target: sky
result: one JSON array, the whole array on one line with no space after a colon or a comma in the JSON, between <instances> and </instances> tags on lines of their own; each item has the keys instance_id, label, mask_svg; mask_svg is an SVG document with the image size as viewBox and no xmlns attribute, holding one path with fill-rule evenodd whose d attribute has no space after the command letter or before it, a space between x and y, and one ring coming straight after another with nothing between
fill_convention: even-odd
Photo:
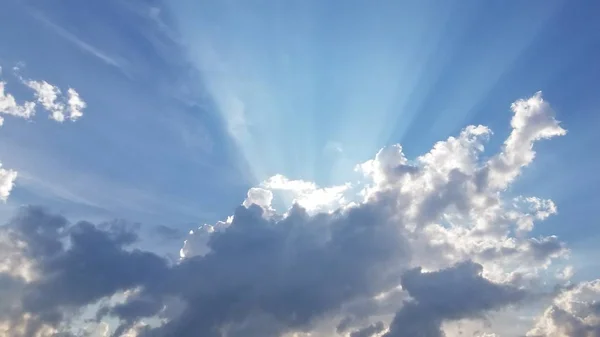
<instances>
[{"instance_id":1,"label":"sky","mask_svg":"<svg viewBox=\"0 0 600 337\"><path fill-rule=\"evenodd\" d=\"M600 158L594 154L600 139L600 22L596 19L600 4L591 0L474 1L396 1L148 0L62 1L4 0L0 6L0 337L318 336L385 337L420 336L600 336L599 216Z\"/></svg>"}]
</instances>

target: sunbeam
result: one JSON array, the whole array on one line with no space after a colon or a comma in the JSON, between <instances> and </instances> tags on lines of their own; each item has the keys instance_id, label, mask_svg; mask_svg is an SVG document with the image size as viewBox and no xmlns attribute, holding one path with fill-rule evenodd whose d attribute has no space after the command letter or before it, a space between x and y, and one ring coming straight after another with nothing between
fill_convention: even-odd
<instances>
[{"instance_id":1,"label":"sunbeam","mask_svg":"<svg viewBox=\"0 0 600 337\"><path fill-rule=\"evenodd\" d=\"M528 5L515 15L511 8L499 5L488 6L474 2L466 2L457 6L448 2L432 5L428 2L382 2L366 7L359 2L350 2L341 7L331 3L310 1L259 7L250 2L209 2L179 1L169 3L173 19L179 28L183 44L188 50L190 59L200 72L202 79L250 167L254 181L259 182L274 174L281 173L326 184L344 182L353 176L347 164L367 159L377 148L400 141L419 150L437 137L455 132L482 110L492 90L499 90L503 77L523 55L560 7L556 0L537 10L535 22L531 20ZM336 153L331 153L329 144L338 144Z\"/></svg>"},{"instance_id":2,"label":"sunbeam","mask_svg":"<svg viewBox=\"0 0 600 337\"><path fill-rule=\"evenodd\" d=\"M600 279L598 210L600 157L594 154L600 139L600 39L599 2L582 0L406 0L127 0L80 1L0 0L0 337L452 337L457 336L600 337Z\"/></svg>"}]
</instances>

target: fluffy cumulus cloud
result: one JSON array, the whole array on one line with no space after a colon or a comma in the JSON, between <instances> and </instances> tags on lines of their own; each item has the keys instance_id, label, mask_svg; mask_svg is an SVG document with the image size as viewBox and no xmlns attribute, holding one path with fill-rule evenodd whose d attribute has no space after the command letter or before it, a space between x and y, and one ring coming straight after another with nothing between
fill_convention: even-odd
<instances>
[{"instance_id":1,"label":"fluffy cumulus cloud","mask_svg":"<svg viewBox=\"0 0 600 337\"><path fill-rule=\"evenodd\" d=\"M20 103L18 103L14 96L6 91L7 82L0 77L0 113L3 114L28 119L35 115L36 109L39 105L50 114L50 118L58 122L62 122L66 119L74 121L83 116L83 111L87 106L86 102L82 99L77 91L72 88L67 88L67 94L65 95L58 86L54 85L43 80L38 80L26 79L21 76L19 67L14 67L14 75L19 81L33 92L33 97ZM0 123L2 126L4 119L0 114ZM2 69L0 66L0 76L2 76Z\"/></svg>"},{"instance_id":2,"label":"fluffy cumulus cloud","mask_svg":"<svg viewBox=\"0 0 600 337\"><path fill-rule=\"evenodd\" d=\"M451 335L448 326L462 322L485 322L467 333L476 336L502 335L506 327L493 324L495 315L516 316L525 309L530 316L550 298L554 303L519 334L534 336L596 336L598 332L598 281L569 285L570 269L556 270L553 261L568 259L569 251L557 236L536 237L531 234L536 224L557 212L554 202L531 196L509 197L505 191L535 157L534 145L536 141L566 134L540 93L512 104L512 131L499 152L483 157L485 141L493 134L486 126L468 126L458 135L439 142L427 153L409 160L399 144L384 148L372 159L356 167L365 176L359 186L319 187L313 183L276 176L249 190L247 198L226 220L192 229L180 251L181 259L173 263L153 253L136 249L134 231L122 222L104 224L70 223L64 218L35 207L25 208L0 231L0 336L22 337L41 336L135 336L142 337L193 336L222 337L309 336L394 337L413 336L436 337ZM282 192L293 204L282 213L273 204Z\"/></svg>"},{"instance_id":3,"label":"fluffy cumulus cloud","mask_svg":"<svg viewBox=\"0 0 600 337\"><path fill-rule=\"evenodd\" d=\"M87 106L86 102L82 99L77 91L72 88L67 89L68 98L67 103L68 117L70 120L75 121L83 116L83 111Z\"/></svg>"},{"instance_id":4,"label":"fluffy cumulus cloud","mask_svg":"<svg viewBox=\"0 0 600 337\"><path fill-rule=\"evenodd\" d=\"M67 90L68 98L64 96L58 87L45 81L25 80L18 73L20 69L15 67L15 76L23 84L32 90L34 95L33 100L27 100L19 103L13 95L6 90L7 82L2 79L2 69L0 66L0 128L4 123L4 116L8 116L25 119L31 119L35 114L38 104L50 114L50 118L58 122L62 122L67 118L74 121L83 116L83 111L86 107L86 104L74 89L70 88ZM4 169L0 162L0 201L6 201L14 185L17 175L17 171Z\"/></svg>"},{"instance_id":5,"label":"fluffy cumulus cloud","mask_svg":"<svg viewBox=\"0 0 600 337\"><path fill-rule=\"evenodd\" d=\"M551 306L549 306L539 318L534 328L526 334L530 337L593 337L600 336L600 280L593 280L572 286L560 293L554 300Z\"/></svg>"},{"instance_id":6,"label":"fluffy cumulus cloud","mask_svg":"<svg viewBox=\"0 0 600 337\"><path fill-rule=\"evenodd\" d=\"M17 102L14 96L6 91L6 82L0 80L0 113L3 114L27 119L31 117L34 113L35 109L35 102L25 102L21 104L17 103ZM0 125L4 124L4 119L0 114Z\"/></svg>"},{"instance_id":7,"label":"fluffy cumulus cloud","mask_svg":"<svg viewBox=\"0 0 600 337\"><path fill-rule=\"evenodd\" d=\"M333 211L345 206L348 202L344 195L350 188L350 184L328 187L324 188L318 187L315 183L301 180L291 180L282 175L275 175L262 183L261 187L269 191L278 192L283 193L283 197L285 197L293 203L301 206L310 213Z\"/></svg>"},{"instance_id":8,"label":"fluffy cumulus cloud","mask_svg":"<svg viewBox=\"0 0 600 337\"><path fill-rule=\"evenodd\" d=\"M67 118L74 121L83 116L83 110L86 106L86 104L72 87L67 90L68 98L64 97L60 89L56 86L45 81L23 80L24 84L34 91L37 102L46 110L50 113L50 118L58 122L64 122Z\"/></svg>"}]
</instances>

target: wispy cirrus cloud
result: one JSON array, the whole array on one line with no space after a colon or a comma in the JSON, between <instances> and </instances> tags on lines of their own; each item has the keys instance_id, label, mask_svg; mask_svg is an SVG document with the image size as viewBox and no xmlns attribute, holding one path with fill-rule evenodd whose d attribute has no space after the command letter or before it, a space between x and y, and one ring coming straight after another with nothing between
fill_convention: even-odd
<instances>
[{"instance_id":1,"label":"wispy cirrus cloud","mask_svg":"<svg viewBox=\"0 0 600 337\"><path fill-rule=\"evenodd\" d=\"M121 70L124 70L124 62L116 57L109 55L103 51L89 43L79 38L78 36L50 20L40 12L32 11L32 16L54 31L58 35L72 43L83 51L95 57L105 63Z\"/></svg>"}]
</instances>

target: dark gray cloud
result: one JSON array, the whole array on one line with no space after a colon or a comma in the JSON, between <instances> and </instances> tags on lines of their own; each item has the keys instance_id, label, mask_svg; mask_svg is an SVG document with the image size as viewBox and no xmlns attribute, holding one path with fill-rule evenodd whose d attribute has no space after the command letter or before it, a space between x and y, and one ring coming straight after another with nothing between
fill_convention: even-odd
<instances>
[{"instance_id":1,"label":"dark gray cloud","mask_svg":"<svg viewBox=\"0 0 600 337\"><path fill-rule=\"evenodd\" d=\"M18 211L18 212L3 229L10 236L12 240L25 242L25 255L33 259L39 260L53 257L63 250L63 242L61 239L65 237L68 224L67 219L59 215L46 212L43 208L37 207L27 207Z\"/></svg>"},{"instance_id":2,"label":"dark gray cloud","mask_svg":"<svg viewBox=\"0 0 600 337\"><path fill-rule=\"evenodd\" d=\"M557 254L566 249L565 244L558 240L557 236L551 236L547 237L538 239L534 238L529 239L527 248L530 252L532 257L537 260L545 260L552 255Z\"/></svg>"},{"instance_id":3,"label":"dark gray cloud","mask_svg":"<svg viewBox=\"0 0 600 337\"><path fill-rule=\"evenodd\" d=\"M440 337L445 335L440 329L442 322L446 320L455 320L481 317L484 313L522 300L526 294L522 291L511 286L492 283L481 276L483 269L481 265L471 262L464 262L449 268L435 272L425 273L419 268L407 271L402 277L402 287L409 293L413 300L407 302L396 315L390 326L390 331L384 336L389 337L413 337L417 336L430 337Z\"/></svg>"},{"instance_id":4,"label":"dark gray cloud","mask_svg":"<svg viewBox=\"0 0 600 337\"><path fill-rule=\"evenodd\" d=\"M31 314L37 319L24 336L31 337L42 324L59 327L81 308L118 293L135 288L140 289L124 303L100 309L98 318L109 315L119 318L122 323L115 336L142 318L159 314L169 298L180 298L184 303L183 313L159 328L149 329L143 334L149 336L219 336L224 329L233 334L249 336L276 336L288 330L310 330L314 320L336 311L349 300L372 297L380 291L397 285L409 259L408 249L402 235L402 227L392 221L383 208L375 204L367 204L344 212L311 216L299 207L293 208L287 217L276 219L265 219L262 208L255 205L237 208L232 225L225 231L213 235L209 241L211 252L204 256L189 258L174 266L155 254L130 248L137 236L120 222L97 225L86 222L71 224L62 216L51 214L40 208L26 207L3 229L26 243L24 253L35 266L38 276L24 286L20 300L19 314ZM270 320L268 325L256 323Z\"/></svg>"},{"instance_id":5,"label":"dark gray cloud","mask_svg":"<svg viewBox=\"0 0 600 337\"><path fill-rule=\"evenodd\" d=\"M481 276L482 266L469 262L436 272L424 273L418 268L407 270L411 258L402 223L390 216L386 198L375 198L373 202L329 214L308 215L301 207L295 207L283 218L264 218L263 209L255 205L237 208L230 227L213 234L208 242L210 252L206 255L187 258L174 266L155 254L130 248L136 237L129 227L119 222L97 225L82 221L72 225L64 218L34 207L25 208L6 227L12 235L27 243L25 253L35 264L39 277L26 284L14 278L4 278L2 282L22 289L19 313L31 313L36 319L29 322L28 337L44 324L59 327L74 313L92 303L130 289L139 289L122 304L100 307L97 317L113 316L122 322L112 336L119 336L143 318L166 315L163 310L170 298L179 298L183 309L161 326L142 330L139 335L151 337L182 336L245 336L279 336L286 331L311 331L314 321L338 313L351 302L371 299L383 290L393 290L400 282L411 298L396 315L386 336L443 336L439 326L443 321L482 316L485 312L520 300L525 293L512 287L492 283ZM369 336L384 331L384 325L379 322L356 330L355 325L378 310L374 301L368 312L353 311L354 323L340 324L340 332L352 327L351 337Z\"/></svg>"},{"instance_id":6,"label":"dark gray cloud","mask_svg":"<svg viewBox=\"0 0 600 337\"><path fill-rule=\"evenodd\" d=\"M29 311L38 313L62 307L73 307L77 308L96 301L106 296L110 296L118 291L123 291L139 285L155 282L168 272L166 262L154 254L135 250L129 251L124 249L123 244L131 241L131 235L120 233L107 232L100 230L91 223L81 222L70 228L70 244L69 248L57 254L40 266L43 277L30 285L31 290L25 298L25 308Z\"/></svg>"},{"instance_id":7,"label":"dark gray cloud","mask_svg":"<svg viewBox=\"0 0 600 337\"><path fill-rule=\"evenodd\" d=\"M22 291L25 286L25 282L22 278L9 275L8 274L0 273L0 320L10 319L11 314L18 308L20 301L20 295Z\"/></svg>"},{"instance_id":8,"label":"dark gray cloud","mask_svg":"<svg viewBox=\"0 0 600 337\"><path fill-rule=\"evenodd\" d=\"M341 313L343 317L338 323L336 327L336 331L340 336L352 331L360 330L366 326L369 326L375 317L379 318L384 317L390 318L401 307L403 302L408 299L408 295L398 287L394 289L386 292L382 295L368 298L361 298L355 301L345 304Z\"/></svg>"},{"instance_id":9,"label":"dark gray cloud","mask_svg":"<svg viewBox=\"0 0 600 337\"><path fill-rule=\"evenodd\" d=\"M300 207L293 208L288 216L280 220L269 220L262 217L262 209L254 205L248 208L239 207L229 228L212 236L209 242L211 252L205 256L186 259L174 269L172 282L161 295L177 296L187 301L187 310L180 316L160 328L147 332L148 336L219 336L222 329L248 323L254 317L269 317L278 323L265 328L281 327L276 331L253 330L252 336L278 335L287 330L310 330L313 321L339 309L343 304L352 299L371 296L398 284L401 271L405 268L409 254L398 224L390 221L384 210L370 204L361 207L338 213L310 216Z\"/></svg>"},{"instance_id":10,"label":"dark gray cloud","mask_svg":"<svg viewBox=\"0 0 600 337\"><path fill-rule=\"evenodd\" d=\"M122 223L116 222L97 225L86 222L82 222L72 225L62 216L49 213L39 207L25 207L2 230L3 234L25 243L22 253L35 269L37 277L20 287L20 300L12 308L11 315L29 314L36 319L29 322L24 336L33 336L43 323L57 327L67 319L70 313L76 313L82 308L103 298L125 290L140 286L150 286L161 282L170 269L165 260L152 253L126 248L136 240L136 235L128 230ZM1 274L5 280L7 274Z\"/></svg>"}]
</instances>

